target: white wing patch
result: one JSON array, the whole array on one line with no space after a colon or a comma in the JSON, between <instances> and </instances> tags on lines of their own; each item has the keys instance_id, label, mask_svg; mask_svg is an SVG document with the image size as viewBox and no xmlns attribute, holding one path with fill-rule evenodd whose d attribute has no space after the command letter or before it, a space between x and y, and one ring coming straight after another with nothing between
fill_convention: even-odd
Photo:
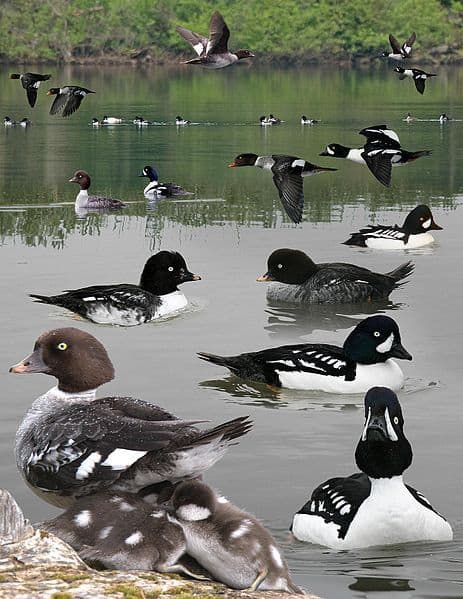
<instances>
[{"instance_id":1,"label":"white wing patch","mask_svg":"<svg viewBox=\"0 0 463 599\"><path fill-rule=\"evenodd\" d=\"M139 451L119 448L115 448L108 456L105 461L100 464L103 466L107 466L112 468L112 470L124 470L128 468L139 459L145 455L146 455L147 451Z\"/></svg>"},{"instance_id":2,"label":"white wing patch","mask_svg":"<svg viewBox=\"0 0 463 599\"><path fill-rule=\"evenodd\" d=\"M294 168L298 166L302 167L303 168L305 164L305 160L301 159L297 159L292 162L291 167Z\"/></svg>"},{"instance_id":3,"label":"white wing patch","mask_svg":"<svg viewBox=\"0 0 463 599\"><path fill-rule=\"evenodd\" d=\"M89 526L91 524L92 520L92 516L90 511L88 510L84 510L80 512L74 517L74 520L75 524L79 527L85 528Z\"/></svg>"},{"instance_id":4,"label":"white wing patch","mask_svg":"<svg viewBox=\"0 0 463 599\"><path fill-rule=\"evenodd\" d=\"M139 531L137 530L124 540L125 544L132 546L139 544L143 539L144 538L143 534Z\"/></svg>"},{"instance_id":5,"label":"white wing patch","mask_svg":"<svg viewBox=\"0 0 463 599\"><path fill-rule=\"evenodd\" d=\"M92 452L86 459L82 461L75 475L77 480L83 480L92 474L94 470L96 465L100 462L102 457L99 452Z\"/></svg>"}]
</instances>

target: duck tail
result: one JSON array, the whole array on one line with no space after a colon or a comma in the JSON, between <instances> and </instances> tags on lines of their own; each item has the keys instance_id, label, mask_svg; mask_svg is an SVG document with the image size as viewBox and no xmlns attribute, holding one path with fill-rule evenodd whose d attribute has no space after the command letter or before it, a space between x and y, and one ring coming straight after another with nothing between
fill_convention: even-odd
<instances>
[{"instance_id":1,"label":"duck tail","mask_svg":"<svg viewBox=\"0 0 463 599\"><path fill-rule=\"evenodd\" d=\"M198 357L203 360L213 363L220 366L223 366L235 373L237 373L241 370L242 362L241 357L235 356L222 356L209 353L205 352L198 352Z\"/></svg>"},{"instance_id":2,"label":"duck tail","mask_svg":"<svg viewBox=\"0 0 463 599\"><path fill-rule=\"evenodd\" d=\"M417 159L421 157L428 156L432 154L432 151L430 150L423 150L421 151L409 152L409 157L408 155L409 160L413 160Z\"/></svg>"},{"instance_id":3,"label":"duck tail","mask_svg":"<svg viewBox=\"0 0 463 599\"><path fill-rule=\"evenodd\" d=\"M34 302L35 301L39 303L49 304L53 303L53 298L51 297L35 294L29 294L29 297L34 298Z\"/></svg>"},{"instance_id":4,"label":"duck tail","mask_svg":"<svg viewBox=\"0 0 463 599\"><path fill-rule=\"evenodd\" d=\"M407 282L402 279L404 279L413 273L415 266L413 262L409 261L398 267L392 271L386 274L394 280L395 284L395 289Z\"/></svg>"},{"instance_id":5,"label":"duck tail","mask_svg":"<svg viewBox=\"0 0 463 599\"><path fill-rule=\"evenodd\" d=\"M351 233L351 234L350 238L343 242L342 243L342 244L362 247L366 247L365 238L365 236L360 232L354 232L356 233Z\"/></svg>"}]
</instances>

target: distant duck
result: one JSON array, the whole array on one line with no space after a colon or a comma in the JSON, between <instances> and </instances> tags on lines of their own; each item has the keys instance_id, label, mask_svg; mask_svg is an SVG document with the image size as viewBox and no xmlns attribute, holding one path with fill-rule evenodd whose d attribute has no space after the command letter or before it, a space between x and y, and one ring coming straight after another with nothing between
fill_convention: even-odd
<instances>
[{"instance_id":1,"label":"distant duck","mask_svg":"<svg viewBox=\"0 0 463 599\"><path fill-rule=\"evenodd\" d=\"M151 122L147 120L142 117L136 116L133 120L133 124L134 124L137 126L148 126L152 124Z\"/></svg>"},{"instance_id":2,"label":"distant duck","mask_svg":"<svg viewBox=\"0 0 463 599\"><path fill-rule=\"evenodd\" d=\"M183 118L179 115L178 116L177 114L175 123L178 127L179 126L187 125L191 123L191 121Z\"/></svg>"},{"instance_id":3,"label":"distant duck","mask_svg":"<svg viewBox=\"0 0 463 599\"><path fill-rule=\"evenodd\" d=\"M444 113L442 113L439 117L439 122L442 123L447 122L453 119L450 117Z\"/></svg>"},{"instance_id":4,"label":"distant duck","mask_svg":"<svg viewBox=\"0 0 463 599\"><path fill-rule=\"evenodd\" d=\"M269 114L269 115L268 119L271 124L276 125L283 123L281 119L276 117L272 114Z\"/></svg>"},{"instance_id":5,"label":"distant duck","mask_svg":"<svg viewBox=\"0 0 463 599\"><path fill-rule=\"evenodd\" d=\"M430 155L432 151L426 150L410 152L401 148L400 141L397 133L387 127L387 125L377 125L362 129L359 134L365 136L367 140L363 147L354 149L338 144L329 144L324 151L320 153L320 156L328 156L347 159L356 163L366 165L370 171L380 183L386 186L390 186L391 180L391 171L393 166L401 166L415 160L420 157Z\"/></svg>"},{"instance_id":6,"label":"distant duck","mask_svg":"<svg viewBox=\"0 0 463 599\"><path fill-rule=\"evenodd\" d=\"M230 167L254 166L266 170L271 170L273 177L273 181L278 190L279 196L284 209L293 222L300 223L302 219L303 208L304 204L303 183L303 177L310 176L321 172L338 170L327 167L320 167L295 156L281 155L259 156L252 153L245 153L237 156L229 166Z\"/></svg>"},{"instance_id":7,"label":"distant duck","mask_svg":"<svg viewBox=\"0 0 463 599\"><path fill-rule=\"evenodd\" d=\"M32 123L28 118L24 117L18 124L24 128L30 126Z\"/></svg>"},{"instance_id":8,"label":"distant duck","mask_svg":"<svg viewBox=\"0 0 463 599\"><path fill-rule=\"evenodd\" d=\"M121 118L115 117L113 117L103 116L103 118L101 122L104 125L111 125L120 124L123 122Z\"/></svg>"},{"instance_id":9,"label":"distant duck","mask_svg":"<svg viewBox=\"0 0 463 599\"><path fill-rule=\"evenodd\" d=\"M48 80L52 77L49 73L44 75L35 73L29 73L19 74L15 73L10 75L10 79L20 79L22 86L26 91L27 98L30 106L34 107L36 102L37 96L37 92L41 82Z\"/></svg>"},{"instance_id":10,"label":"distant duck","mask_svg":"<svg viewBox=\"0 0 463 599\"><path fill-rule=\"evenodd\" d=\"M63 117L67 117L77 111L80 106L83 99L90 93L96 93L93 91L79 86L71 85L67 85L60 88L50 88L46 95L57 95L50 109L50 116L61 112Z\"/></svg>"},{"instance_id":11,"label":"distant duck","mask_svg":"<svg viewBox=\"0 0 463 599\"><path fill-rule=\"evenodd\" d=\"M302 115L300 121L302 125L312 125L320 122L321 121L311 118L306 117L308 116Z\"/></svg>"},{"instance_id":12,"label":"distant duck","mask_svg":"<svg viewBox=\"0 0 463 599\"><path fill-rule=\"evenodd\" d=\"M440 230L443 228L436 224L429 206L422 204L413 209L406 218L402 226L394 225L370 225L357 232L351 234L351 237L343 244L356 246L373 248L374 249L397 250L413 249L423 247L434 243L434 238L429 231L434 230Z\"/></svg>"},{"instance_id":13,"label":"distant duck","mask_svg":"<svg viewBox=\"0 0 463 599\"><path fill-rule=\"evenodd\" d=\"M428 78L434 77L438 76L436 74L428 73L422 70L414 68L405 69L401 67L395 67L394 71L399 73L399 79L402 80L408 77L413 79L416 88L419 93L423 94L425 90L425 83Z\"/></svg>"},{"instance_id":14,"label":"distant duck","mask_svg":"<svg viewBox=\"0 0 463 599\"><path fill-rule=\"evenodd\" d=\"M303 593L292 580L287 566L274 538L258 519L234 505L203 482L196 480L189 480L181 483L175 488L172 499L175 518L182 528L186 539L186 551L193 558L218 581L233 589L256 591L280 591L290 593Z\"/></svg>"},{"instance_id":15,"label":"distant duck","mask_svg":"<svg viewBox=\"0 0 463 599\"><path fill-rule=\"evenodd\" d=\"M223 356L202 352L197 353L201 359L229 369L236 376L276 387L304 390L313 390L345 394L366 392L372 385L384 385L396 390L402 388L404 381L404 373L392 358L411 360L413 358L402 345L398 325L392 318L382 315L369 317L360 322L348 336L342 347L326 344L305 344L288 345L232 356Z\"/></svg>"},{"instance_id":16,"label":"distant duck","mask_svg":"<svg viewBox=\"0 0 463 599\"><path fill-rule=\"evenodd\" d=\"M381 56L397 61L401 61L410 57L412 52L412 46L416 39L416 35L414 31L411 36L401 45L395 37L391 34L389 34L389 41L393 52L383 52Z\"/></svg>"},{"instance_id":17,"label":"distant duck","mask_svg":"<svg viewBox=\"0 0 463 599\"><path fill-rule=\"evenodd\" d=\"M101 196L91 196L88 194L88 190L91 184L91 180L89 175L86 171L80 170L75 172L73 176L68 182L79 184L80 190L76 198L75 206L76 210L84 208L99 209L119 209L127 206L119 200Z\"/></svg>"},{"instance_id":18,"label":"distant duck","mask_svg":"<svg viewBox=\"0 0 463 599\"><path fill-rule=\"evenodd\" d=\"M269 120L270 119L266 116L261 116L259 120L261 126L269 126L273 125L273 122Z\"/></svg>"},{"instance_id":19,"label":"distant duck","mask_svg":"<svg viewBox=\"0 0 463 599\"><path fill-rule=\"evenodd\" d=\"M435 510L423 494L403 482L403 473L411 464L413 455L411 446L403 431L404 420L397 396L388 388L376 386L368 391L365 397L365 424L355 452L356 463L361 472L345 477L331 478L315 489L307 502L294 516L291 529L297 539L339 550L422 541L450 541L453 537L452 528L442 515Z\"/></svg>"},{"instance_id":20,"label":"distant duck","mask_svg":"<svg viewBox=\"0 0 463 599\"><path fill-rule=\"evenodd\" d=\"M187 64L194 64L211 69L217 69L226 67L246 58L255 57L251 51L243 49L231 53L228 49L228 43L230 31L223 18L220 12L215 11L211 18L209 26L209 39L201 35L179 26L176 27L177 32L191 45L199 57L184 62Z\"/></svg>"},{"instance_id":21,"label":"distant duck","mask_svg":"<svg viewBox=\"0 0 463 599\"><path fill-rule=\"evenodd\" d=\"M377 301L388 299L390 293L404 284L403 280L413 272L414 266L411 262L404 263L392 271L384 274L374 272L366 268L346 263L314 263L308 255L298 250L284 248L273 251L267 262L267 272L256 280L270 283L267 290L267 299L282 302L325 304L347 304Z\"/></svg>"},{"instance_id":22,"label":"distant duck","mask_svg":"<svg viewBox=\"0 0 463 599\"><path fill-rule=\"evenodd\" d=\"M90 124L94 127L99 127L103 124L102 123L98 118L93 117L91 122Z\"/></svg>"},{"instance_id":23,"label":"distant duck","mask_svg":"<svg viewBox=\"0 0 463 599\"><path fill-rule=\"evenodd\" d=\"M167 197L185 195L189 195L192 193L185 190L184 188L177 184L172 182L164 183L159 183L159 178L156 169L152 166L147 165L143 168L143 172L138 176L149 178L149 183L144 189L144 196L148 199L155 199L161 197Z\"/></svg>"},{"instance_id":24,"label":"distant duck","mask_svg":"<svg viewBox=\"0 0 463 599\"><path fill-rule=\"evenodd\" d=\"M417 121L417 118L413 116L412 116L410 112L409 111L407 115L403 120L408 123L412 122Z\"/></svg>"},{"instance_id":25,"label":"distant duck","mask_svg":"<svg viewBox=\"0 0 463 599\"><path fill-rule=\"evenodd\" d=\"M5 116L3 120L4 126L7 127L11 127L16 125L17 124L16 121L15 121L8 116Z\"/></svg>"}]
</instances>

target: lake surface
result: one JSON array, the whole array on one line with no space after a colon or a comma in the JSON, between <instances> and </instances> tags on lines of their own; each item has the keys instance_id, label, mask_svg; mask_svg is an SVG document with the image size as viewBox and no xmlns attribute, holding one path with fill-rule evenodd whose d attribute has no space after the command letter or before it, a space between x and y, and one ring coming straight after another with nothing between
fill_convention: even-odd
<instances>
[{"instance_id":1,"label":"lake surface","mask_svg":"<svg viewBox=\"0 0 463 599\"><path fill-rule=\"evenodd\" d=\"M439 70L439 76L428 83L424 97L417 94L411 81L401 81L385 67L369 72L307 69L285 70L244 66L219 72L153 67L146 70L116 67L45 69L53 74L53 84L74 83L96 90L70 119L48 116L47 84L42 85L36 108L30 110L20 84L7 78L16 68L0 70L0 116L32 118L32 127L0 130L0 206L2 341L0 345L2 416L0 426L1 486L10 489L33 522L57 513L31 493L17 474L13 456L14 431L33 399L55 384L51 378L37 375L19 377L7 374L8 368L30 352L37 336L46 329L76 325L102 340L116 366L116 378L99 393L130 395L157 403L184 418L207 418L214 424L249 413L255 427L205 478L241 506L260 517L281 542L297 583L326 598L463 597L462 416L461 378L463 323L461 316L463 207L463 122L436 123L441 112L463 119L463 70ZM285 544L291 518L317 484L331 477L356 471L353 455L363 424L362 397L283 391L278 393L231 378L224 369L199 361L196 351L230 354L304 341L342 344L349 331L365 315L349 305L342 310L272 306L265 301L265 285L254 280L266 270L267 255L279 246L303 249L316 261L350 261L384 273L410 258L417 266L410 282L391 296L391 305L378 307L393 316L400 325L403 343L414 359L401 365L408 379L400 397L415 458L406 475L407 482L422 491L450 521L456 534L454 542L338 552L300 543ZM75 321L68 312L31 302L27 292L51 294L70 288L94 284L137 282L147 257L160 249L177 249L204 280L182 286L193 307L177 318L123 330ZM433 155L394 171L391 189L383 188L363 166L318 156L328 142L360 145L359 129L384 122L397 131L406 150L433 149ZM228 163L241 152L294 154L321 165L340 169L304 181L306 204L302 225L293 225L283 213L270 175L257 169L227 169ZM399 223L418 202L431 204L436 222L443 226L433 247L406 253L374 252L340 245L351 232L370 222ZM129 207L119 214L76 217L73 202L78 189L67 181L77 169L85 169L93 176L92 191L129 201ZM146 164L155 164L163 181L174 181L195 193L182 201L165 200L149 206L141 193L147 181L136 176ZM127 124L94 130L87 123L106 114L127 119ZM272 112L286 123L265 130L257 125L259 116ZM141 130L131 124L137 114L160 124ZM323 120L311 128L298 125L301 113ZM177 113L199 124L178 128L173 124ZM408 124L402 121L408 111L424 121Z\"/></svg>"}]
</instances>

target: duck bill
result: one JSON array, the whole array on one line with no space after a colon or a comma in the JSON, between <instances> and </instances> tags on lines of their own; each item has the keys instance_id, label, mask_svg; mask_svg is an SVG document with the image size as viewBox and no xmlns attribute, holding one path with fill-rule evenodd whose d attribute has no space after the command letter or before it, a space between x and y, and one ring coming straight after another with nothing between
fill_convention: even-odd
<instances>
[{"instance_id":1,"label":"duck bill","mask_svg":"<svg viewBox=\"0 0 463 599\"><path fill-rule=\"evenodd\" d=\"M18 374L39 373L45 373L45 374L49 372L48 366L44 363L41 350L35 350L32 354L25 358L20 362L10 368L8 372Z\"/></svg>"},{"instance_id":2,"label":"duck bill","mask_svg":"<svg viewBox=\"0 0 463 599\"><path fill-rule=\"evenodd\" d=\"M260 276L255 280L258 282L270 282L275 280L272 275L268 272Z\"/></svg>"},{"instance_id":3,"label":"duck bill","mask_svg":"<svg viewBox=\"0 0 463 599\"><path fill-rule=\"evenodd\" d=\"M318 154L320 155L318 156L329 156L329 155L326 149Z\"/></svg>"},{"instance_id":4,"label":"duck bill","mask_svg":"<svg viewBox=\"0 0 463 599\"><path fill-rule=\"evenodd\" d=\"M194 274L188 271L187 271L181 274L181 282L197 281L201 280L201 276L196 274Z\"/></svg>"},{"instance_id":5,"label":"duck bill","mask_svg":"<svg viewBox=\"0 0 463 599\"><path fill-rule=\"evenodd\" d=\"M234 161L228 165L230 168L234 168L240 166Z\"/></svg>"},{"instance_id":6,"label":"duck bill","mask_svg":"<svg viewBox=\"0 0 463 599\"><path fill-rule=\"evenodd\" d=\"M394 357L399 359L412 360L412 357L410 353L403 347L401 343L397 343L391 348L390 353L390 357Z\"/></svg>"},{"instance_id":7,"label":"duck bill","mask_svg":"<svg viewBox=\"0 0 463 599\"><path fill-rule=\"evenodd\" d=\"M78 183L77 179L74 177L70 179L69 178L68 182L77 183Z\"/></svg>"},{"instance_id":8,"label":"duck bill","mask_svg":"<svg viewBox=\"0 0 463 599\"><path fill-rule=\"evenodd\" d=\"M433 221L432 220L431 227L430 225L429 230L442 230L443 228L443 227L437 224Z\"/></svg>"}]
</instances>

